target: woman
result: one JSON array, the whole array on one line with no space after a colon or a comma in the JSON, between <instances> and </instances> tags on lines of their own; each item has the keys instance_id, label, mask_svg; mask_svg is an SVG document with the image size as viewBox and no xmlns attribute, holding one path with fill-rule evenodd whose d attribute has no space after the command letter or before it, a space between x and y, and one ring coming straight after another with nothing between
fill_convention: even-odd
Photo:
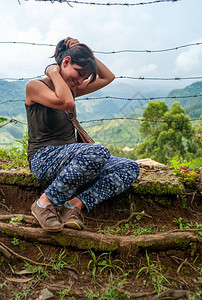
<instances>
[{"instance_id":1,"label":"woman","mask_svg":"<svg viewBox=\"0 0 202 300\"><path fill-rule=\"evenodd\" d=\"M32 80L27 83L26 90L25 104L27 113L29 138L28 143L28 158L31 171L37 179L48 181L49 185L39 199L32 204L31 211L38 221L43 229L53 232L61 231L64 226L81 230L84 226L81 210L85 209L89 211L100 202L118 194L131 186L136 180L139 174L139 167L136 162L123 158L111 157L108 149L102 145L91 143L78 143L75 134L75 129L70 116L75 115L75 103L74 98L96 91L107 85L114 80L114 75L104 64L94 57L93 52L85 45L79 43L77 39L68 38L59 42L56 48L54 56L56 63L48 66L45 71L46 77L42 80Z\"/></svg>"}]
</instances>

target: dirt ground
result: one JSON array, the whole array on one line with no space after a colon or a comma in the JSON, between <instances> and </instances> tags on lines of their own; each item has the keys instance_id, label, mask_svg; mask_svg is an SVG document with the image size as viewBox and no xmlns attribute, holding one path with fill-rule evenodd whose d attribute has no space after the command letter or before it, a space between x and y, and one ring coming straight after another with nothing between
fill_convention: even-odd
<instances>
[{"instance_id":1,"label":"dirt ground","mask_svg":"<svg viewBox=\"0 0 202 300\"><path fill-rule=\"evenodd\" d=\"M122 257L118 251L104 252L98 252L93 249L81 250L70 247L57 246L41 242L28 240L25 236L20 238L16 235L8 236L5 230L0 229L0 299L5 300L36 299L40 300L51 299L140 299L201 299L201 275L202 271L201 264L201 248L199 243L188 243L185 247L166 250L158 249L150 251L139 251L133 256L127 256ZM123 236L134 236L156 234L169 231L194 232L197 238L202 235L201 215L202 215L200 194L199 190L188 190L182 195L156 196L135 194L132 188L119 196L102 203L89 214L84 214L85 224L84 230L89 232ZM0 218L5 215L20 214L30 215L30 205L42 191L36 188L10 186L3 183L0 187ZM2 221L19 226L29 226L33 228L41 228L37 223L24 224L23 220L15 218L8 221Z\"/></svg>"},{"instance_id":2,"label":"dirt ground","mask_svg":"<svg viewBox=\"0 0 202 300\"><path fill-rule=\"evenodd\" d=\"M0 252L0 299L4 300L11 299L139 299L200 299L201 283L200 249L192 245L183 250L174 250L150 252L140 252L132 259L122 259L117 252L107 253L99 253L92 250L82 251L75 249L29 241L15 237L8 237L4 232L0 238L0 246L12 253L12 257L8 258ZM107 205L113 207L113 215L111 210L106 210L105 217L99 214L99 219L96 212L85 216L85 230L96 232L124 235L132 235L156 233L175 229L186 230L200 227L201 219L201 210L199 194L191 194L164 199L160 197L131 195L130 192L124 193L119 198L129 197L138 212L144 211L149 217L135 217L130 221L117 226L117 222L130 216L127 208L129 202L125 203L126 208L116 208L112 198ZM10 208L10 201L3 197L3 188L1 187L0 215L11 214L14 207ZM9 195L13 200L16 196L16 189ZM29 214L26 208L23 212L21 207L21 213Z\"/></svg>"}]
</instances>

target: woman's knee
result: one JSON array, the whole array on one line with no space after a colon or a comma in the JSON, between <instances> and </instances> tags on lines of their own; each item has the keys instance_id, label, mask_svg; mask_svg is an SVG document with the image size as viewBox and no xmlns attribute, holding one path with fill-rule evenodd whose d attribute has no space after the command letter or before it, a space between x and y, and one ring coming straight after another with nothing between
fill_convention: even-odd
<instances>
[{"instance_id":1,"label":"woman's knee","mask_svg":"<svg viewBox=\"0 0 202 300\"><path fill-rule=\"evenodd\" d=\"M124 161L120 164L119 169L122 172L124 172L128 174L128 178L130 178L132 184L133 183L137 180L137 179L139 175L140 169L139 165L136 161L129 159L128 159Z\"/></svg>"},{"instance_id":2,"label":"woman's knee","mask_svg":"<svg viewBox=\"0 0 202 300\"><path fill-rule=\"evenodd\" d=\"M134 160L131 164L132 171L134 176L134 183L136 181L138 177L140 172L140 168L138 163L135 161Z\"/></svg>"},{"instance_id":3,"label":"woman's knee","mask_svg":"<svg viewBox=\"0 0 202 300\"><path fill-rule=\"evenodd\" d=\"M96 144L92 143L93 144L86 144L86 147L82 148L80 154L81 152L81 155L87 154L88 156L92 155L91 156L98 159L99 161L100 159L102 160L106 163L109 160L110 156L110 151L104 146L100 144Z\"/></svg>"}]
</instances>

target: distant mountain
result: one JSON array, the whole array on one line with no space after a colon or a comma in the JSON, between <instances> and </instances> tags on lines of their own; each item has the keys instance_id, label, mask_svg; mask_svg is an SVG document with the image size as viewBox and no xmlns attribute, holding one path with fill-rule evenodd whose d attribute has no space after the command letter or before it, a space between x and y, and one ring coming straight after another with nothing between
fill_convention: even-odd
<instances>
[{"instance_id":1,"label":"distant mountain","mask_svg":"<svg viewBox=\"0 0 202 300\"><path fill-rule=\"evenodd\" d=\"M202 82L201 80L200 82L196 82L182 89L176 89L172 91L168 94L168 97L185 97L185 98L181 98L173 99L171 98L165 99L165 102L168 106L170 108L173 102L178 101L176 102L180 102L180 105L185 108L186 112L189 116L191 118L199 118L202 113ZM200 97L193 97L197 95L201 95ZM186 96L194 96L192 97L188 97L186 98Z\"/></svg>"},{"instance_id":2,"label":"distant mountain","mask_svg":"<svg viewBox=\"0 0 202 300\"><path fill-rule=\"evenodd\" d=\"M140 134L138 130L139 122L128 120L121 120L97 122L95 120L103 119L122 118L128 117L137 118L141 116L145 109L149 101L143 99L155 97L156 102L161 95L166 95L166 91L155 90L151 91L145 90L143 94L137 85L119 84L112 84L94 93L76 99L77 115L80 122L94 120L91 122L82 124L90 133L95 140L100 143L118 145L133 146L138 142ZM0 81L0 116L9 118L7 120L14 119L21 121L14 125L13 123L0 128L0 145L5 145L13 143L17 139L21 139L26 129L26 116L24 102L26 81ZM171 98L165 99L165 102L170 108L173 102L178 101L186 109L186 113L192 118L199 118L202 113L202 96L200 97L194 97L173 99ZM169 92L168 97L182 97L187 96L202 95L202 82L196 82L182 89L176 89ZM118 99L122 97L127 100ZM103 98L101 99L91 99L93 98Z\"/></svg>"},{"instance_id":3,"label":"distant mountain","mask_svg":"<svg viewBox=\"0 0 202 300\"><path fill-rule=\"evenodd\" d=\"M0 115L3 116L11 117L11 118L19 114L25 114L24 100L25 98L25 89L26 81L0 81ZM9 102L7 101L12 101L14 100L17 102Z\"/></svg>"}]
</instances>

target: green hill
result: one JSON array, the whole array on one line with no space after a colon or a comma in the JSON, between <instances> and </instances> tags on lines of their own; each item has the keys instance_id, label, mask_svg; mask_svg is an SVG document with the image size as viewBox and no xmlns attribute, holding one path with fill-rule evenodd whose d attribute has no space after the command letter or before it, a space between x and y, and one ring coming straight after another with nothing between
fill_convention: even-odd
<instances>
[{"instance_id":1,"label":"green hill","mask_svg":"<svg viewBox=\"0 0 202 300\"><path fill-rule=\"evenodd\" d=\"M168 106L170 108L173 102L178 101L176 102L180 102L180 104L186 111L190 118L199 118L202 113L202 96L200 97L191 97L175 99L169 98L171 99L165 99L165 102ZM168 94L168 97L184 97L189 96L202 95L202 81L198 82L196 82L182 89L176 89L172 91Z\"/></svg>"},{"instance_id":2,"label":"green hill","mask_svg":"<svg viewBox=\"0 0 202 300\"><path fill-rule=\"evenodd\" d=\"M24 104L25 86L27 81L0 81L0 116L5 117L9 120L14 119L18 120L17 124L12 123L0 128L0 145L3 146L14 144L16 139L21 139L26 131L26 116ZM78 118L80 121L84 121L114 118L121 117L131 117L136 119L141 116L149 101L122 101L118 99L114 99L110 98L98 100L99 99L91 100L82 100L83 98L102 97L106 95L106 89L102 89L86 97L86 96L76 99L77 113ZM123 120L105 121L103 120L102 122L94 121L82 124L93 138L97 142L107 145L112 145L120 147L128 146L133 148L139 141L140 134L138 130L140 122L131 120ZM194 97L174 99L170 98L165 99L165 102L170 108L173 102L178 101L185 109L190 118L199 118L202 113L202 96L200 97ZM187 96L202 95L202 81L200 82L196 82L182 89L176 89L171 91L168 95L168 97L182 97ZM141 94L134 92L137 87L130 87L124 84L119 84L115 90L114 85L110 91L110 85L107 89L107 95L116 95L117 97L141 98ZM136 96L130 97L125 91ZM156 94L151 94L150 97L156 97ZM148 94L149 90L144 92Z\"/></svg>"}]
</instances>

